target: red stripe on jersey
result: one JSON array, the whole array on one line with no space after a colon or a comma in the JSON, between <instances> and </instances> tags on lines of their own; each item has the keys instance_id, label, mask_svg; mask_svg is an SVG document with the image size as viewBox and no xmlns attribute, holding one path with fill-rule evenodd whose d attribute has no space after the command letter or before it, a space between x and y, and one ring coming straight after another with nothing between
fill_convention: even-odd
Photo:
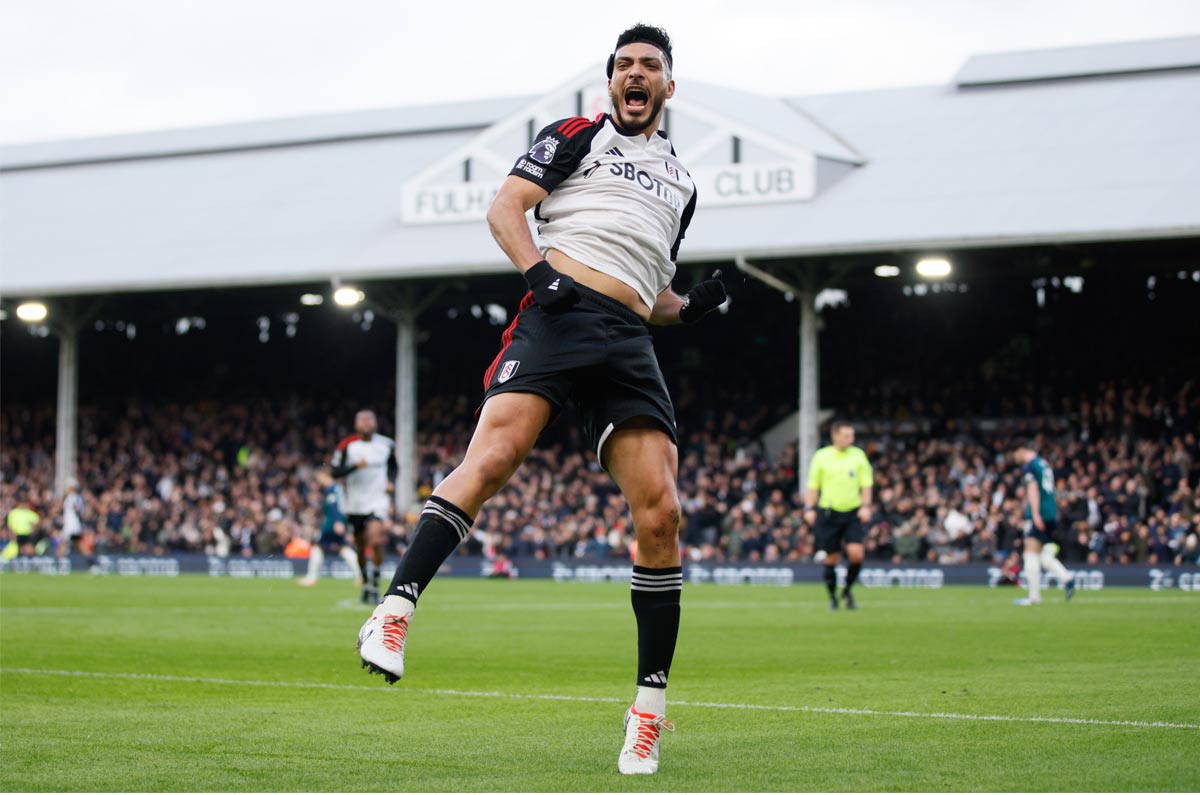
<instances>
[{"instance_id":1,"label":"red stripe on jersey","mask_svg":"<svg viewBox=\"0 0 1200 795\"><path fill-rule=\"evenodd\" d=\"M558 127L558 131L568 138L572 137L582 130L592 125L592 121L583 117L574 117L565 121Z\"/></svg>"},{"instance_id":2,"label":"red stripe on jersey","mask_svg":"<svg viewBox=\"0 0 1200 795\"><path fill-rule=\"evenodd\" d=\"M485 393L505 353L511 344L513 335L517 326L521 313L534 303L532 291L528 291L519 306L517 314L510 325L502 335L502 347L484 374L483 383Z\"/></svg>"},{"instance_id":3,"label":"red stripe on jersey","mask_svg":"<svg viewBox=\"0 0 1200 795\"><path fill-rule=\"evenodd\" d=\"M361 436L355 433L344 438L338 445L338 450L345 450L352 442L360 440Z\"/></svg>"},{"instance_id":4,"label":"red stripe on jersey","mask_svg":"<svg viewBox=\"0 0 1200 795\"><path fill-rule=\"evenodd\" d=\"M579 123L571 125L564 133L566 138L571 138L578 133L591 126L591 122L584 120Z\"/></svg>"},{"instance_id":5,"label":"red stripe on jersey","mask_svg":"<svg viewBox=\"0 0 1200 795\"><path fill-rule=\"evenodd\" d=\"M560 132L566 133L567 128L577 125L582 122L587 122L588 120L583 117L571 117L562 122L557 129Z\"/></svg>"}]
</instances>

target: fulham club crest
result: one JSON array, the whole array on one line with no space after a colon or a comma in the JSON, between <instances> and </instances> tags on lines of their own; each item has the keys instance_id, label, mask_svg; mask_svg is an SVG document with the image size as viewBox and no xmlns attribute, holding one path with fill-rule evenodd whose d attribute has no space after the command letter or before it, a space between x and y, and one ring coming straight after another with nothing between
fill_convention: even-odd
<instances>
[{"instance_id":1,"label":"fulham club crest","mask_svg":"<svg viewBox=\"0 0 1200 795\"><path fill-rule=\"evenodd\" d=\"M508 360L503 363L497 378L497 383L504 383L510 379L515 373L520 363L520 360Z\"/></svg>"},{"instance_id":2,"label":"fulham club crest","mask_svg":"<svg viewBox=\"0 0 1200 795\"><path fill-rule=\"evenodd\" d=\"M669 162L664 160L664 165L666 172L669 176L677 181L680 179L680 174L678 169Z\"/></svg>"}]
</instances>

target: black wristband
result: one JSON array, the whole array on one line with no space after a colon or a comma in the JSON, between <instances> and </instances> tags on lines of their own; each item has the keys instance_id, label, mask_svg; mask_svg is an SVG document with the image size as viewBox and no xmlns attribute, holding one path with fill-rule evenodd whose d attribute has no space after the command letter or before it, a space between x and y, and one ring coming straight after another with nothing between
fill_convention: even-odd
<instances>
[{"instance_id":1,"label":"black wristband","mask_svg":"<svg viewBox=\"0 0 1200 795\"><path fill-rule=\"evenodd\" d=\"M545 260L541 260L525 271L524 275L535 302L547 311L563 310L573 306L580 298L573 278L556 270Z\"/></svg>"},{"instance_id":2,"label":"black wristband","mask_svg":"<svg viewBox=\"0 0 1200 795\"><path fill-rule=\"evenodd\" d=\"M723 284L719 278L720 271L716 271L713 277L692 288L684 298L684 302L679 311L680 320L684 323L693 323L699 320L705 315L719 307L727 299L727 294Z\"/></svg>"},{"instance_id":3,"label":"black wristband","mask_svg":"<svg viewBox=\"0 0 1200 795\"><path fill-rule=\"evenodd\" d=\"M548 283L556 272L547 260L543 259L535 264L525 271L523 275L530 289L535 290L541 284Z\"/></svg>"}]
</instances>

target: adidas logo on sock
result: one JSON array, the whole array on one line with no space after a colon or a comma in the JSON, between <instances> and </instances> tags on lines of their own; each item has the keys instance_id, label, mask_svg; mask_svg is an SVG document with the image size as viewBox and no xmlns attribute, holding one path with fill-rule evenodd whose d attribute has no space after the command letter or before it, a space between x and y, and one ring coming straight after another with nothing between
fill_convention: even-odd
<instances>
[{"instance_id":1,"label":"adidas logo on sock","mask_svg":"<svg viewBox=\"0 0 1200 795\"><path fill-rule=\"evenodd\" d=\"M555 279L548 287L549 290L557 291L560 283L560 279Z\"/></svg>"},{"instance_id":2,"label":"adidas logo on sock","mask_svg":"<svg viewBox=\"0 0 1200 795\"><path fill-rule=\"evenodd\" d=\"M660 671L655 674L649 675L643 678L644 681L651 684L667 685L667 675L664 671Z\"/></svg>"}]
</instances>

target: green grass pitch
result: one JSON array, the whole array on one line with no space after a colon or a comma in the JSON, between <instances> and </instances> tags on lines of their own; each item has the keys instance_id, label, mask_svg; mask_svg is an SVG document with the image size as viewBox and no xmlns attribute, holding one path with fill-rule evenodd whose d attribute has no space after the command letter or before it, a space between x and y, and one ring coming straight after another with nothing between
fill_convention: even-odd
<instances>
[{"instance_id":1,"label":"green grass pitch","mask_svg":"<svg viewBox=\"0 0 1200 795\"><path fill-rule=\"evenodd\" d=\"M675 733L664 736L660 773L652 777L622 777L616 771L623 711L634 693L634 626L627 585L439 579L426 595L410 633L407 677L392 688L359 668L353 640L365 613L347 582L327 581L305 590L290 581L6 574L0 576L0 789L7 791L836 791L947 790L1200 791L1200 593L1119 589L1082 593L1069 605L1052 589L1039 609L1013 607L1014 589L859 590L859 611L829 613L820 586L766 587L707 585L685 587L683 622L669 693Z\"/></svg>"}]
</instances>

